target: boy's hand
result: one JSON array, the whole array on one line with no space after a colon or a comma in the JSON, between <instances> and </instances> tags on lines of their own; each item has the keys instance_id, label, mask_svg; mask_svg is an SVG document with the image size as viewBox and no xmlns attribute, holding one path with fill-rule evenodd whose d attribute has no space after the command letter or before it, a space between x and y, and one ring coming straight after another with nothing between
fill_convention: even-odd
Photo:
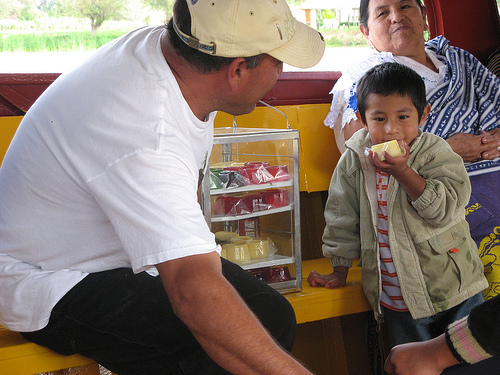
<instances>
[{"instance_id":1,"label":"boy's hand","mask_svg":"<svg viewBox=\"0 0 500 375\"><path fill-rule=\"evenodd\" d=\"M408 168L407 161L409 156L410 148L404 140L399 140L398 143L405 150L405 154L401 156L397 157L393 157L388 153L384 151L385 161L380 160L377 153L370 150L368 152L368 158L370 162L373 166L390 175L398 176L402 173Z\"/></svg>"},{"instance_id":2,"label":"boy's hand","mask_svg":"<svg viewBox=\"0 0 500 375\"><path fill-rule=\"evenodd\" d=\"M312 286L323 286L326 288L333 288L345 286L346 284L347 275L348 271L348 267L336 267L334 271L330 274L322 275L315 271L311 271L307 279L308 283Z\"/></svg>"},{"instance_id":3,"label":"boy's hand","mask_svg":"<svg viewBox=\"0 0 500 375\"><path fill-rule=\"evenodd\" d=\"M408 195L412 201L417 200L423 192L426 186L426 180L406 164L409 156L410 148L404 141L398 141L399 145L405 149L405 154L398 157L392 157L386 152L384 153L385 161L381 161L376 153L370 150L368 152L368 157L370 162L374 167L378 168L383 172L387 173L395 178Z\"/></svg>"}]
</instances>

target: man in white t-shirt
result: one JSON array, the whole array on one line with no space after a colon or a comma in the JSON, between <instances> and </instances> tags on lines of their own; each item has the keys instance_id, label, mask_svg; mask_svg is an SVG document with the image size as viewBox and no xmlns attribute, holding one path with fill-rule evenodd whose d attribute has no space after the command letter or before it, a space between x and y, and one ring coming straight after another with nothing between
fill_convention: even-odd
<instances>
[{"instance_id":1,"label":"man in white t-shirt","mask_svg":"<svg viewBox=\"0 0 500 375\"><path fill-rule=\"evenodd\" d=\"M59 77L34 104L24 118L0 168L0 323L31 340L64 354L78 353L92 358L117 374L310 374L286 352L292 349L296 324L293 309L283 296L239 267L220 258L220 251L205 221L197 199L200 172L204 172L212 144L215 110L237 115L251 112L260 98L274 85L284 62L303 69L315 65L325 52L321 34L295 20L284 0L176 0L173 17L166 26L140 28L106 45L75 70Z\"/></svg>"}]
</instances>

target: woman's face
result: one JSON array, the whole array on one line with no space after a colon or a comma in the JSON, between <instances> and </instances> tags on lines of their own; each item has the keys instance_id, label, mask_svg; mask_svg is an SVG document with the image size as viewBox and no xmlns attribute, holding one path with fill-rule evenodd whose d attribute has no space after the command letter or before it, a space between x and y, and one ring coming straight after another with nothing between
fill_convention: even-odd
<instances>
[{"instance_id":1,"label":"woman's face","mask_svg":"<svg viewBox=\"0 0 500 375\"><path fill-rule=\"evenodd\" d=\"M368 16L367 27L361 23L360 29L369 42L379 51L391 52L395 55L406 56L411 57L422 52L424 49L423 31L427 28L425 21L425 8L423 12L415 0L370 0L368 8Z\"/></svg>"}]
</instances>

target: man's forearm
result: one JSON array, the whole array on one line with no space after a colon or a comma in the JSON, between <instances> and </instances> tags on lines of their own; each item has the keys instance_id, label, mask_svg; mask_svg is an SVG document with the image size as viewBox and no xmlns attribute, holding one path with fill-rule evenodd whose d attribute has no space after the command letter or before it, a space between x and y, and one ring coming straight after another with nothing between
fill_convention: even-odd
<instances>
[{"instance_id":1,"label":"man's forearm","mask_svg":"<svg viewBox=\"0 0 500 375\"><path fill-rule=\"evenodd\" d=\"M294 360L275 342L229 284L229 287L221 286L216 296L212 295L211 303L206 303L207 296L201 297L203 308L196 308L194 324L190 325L195 336L211 358L232 373L237 374L311 374ZM212 329L207 329L206 320L203 316L208 317Z\"/></svg>"},{"instance_id":2,"label":"man's forearm","mask_svg":"<svg viewBox=\"0 0 500 375\"><path fill-rule=\"evenodd\" d=\"M215 265L210 256L196 256L198 264L185 268L190 272L180 271L175 279L171 279L171 273L160 272L168 293L177 316L185 323L211 358L222 367L235 374L311 374L277 344L269 334ZM220 258L214 262L220 264Z\"/></svg>"}]
</instances>

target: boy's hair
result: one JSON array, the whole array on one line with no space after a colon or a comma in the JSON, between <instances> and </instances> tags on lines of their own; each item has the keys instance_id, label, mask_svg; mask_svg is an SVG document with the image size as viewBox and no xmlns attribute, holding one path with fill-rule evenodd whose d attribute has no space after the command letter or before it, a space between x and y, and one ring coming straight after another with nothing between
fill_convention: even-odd
<instances>
[{"instance_id":1,"label":"boy's hair","mask_svg":"<svg viewBox=\"0 0 500 375\"><path fill-rule=\"evenodd\" d=\"M358 83L356 96L357 98L357 107L362 119L365 124L367 119L365 115L368 97L371 94L386 96L397 94L403 97L409 97L417 110L419 118L421 118L427 105L425 84L422 78L412 69L398 63L389 62L378 65L368 70Z\"/></svg>"}]
</instances>

